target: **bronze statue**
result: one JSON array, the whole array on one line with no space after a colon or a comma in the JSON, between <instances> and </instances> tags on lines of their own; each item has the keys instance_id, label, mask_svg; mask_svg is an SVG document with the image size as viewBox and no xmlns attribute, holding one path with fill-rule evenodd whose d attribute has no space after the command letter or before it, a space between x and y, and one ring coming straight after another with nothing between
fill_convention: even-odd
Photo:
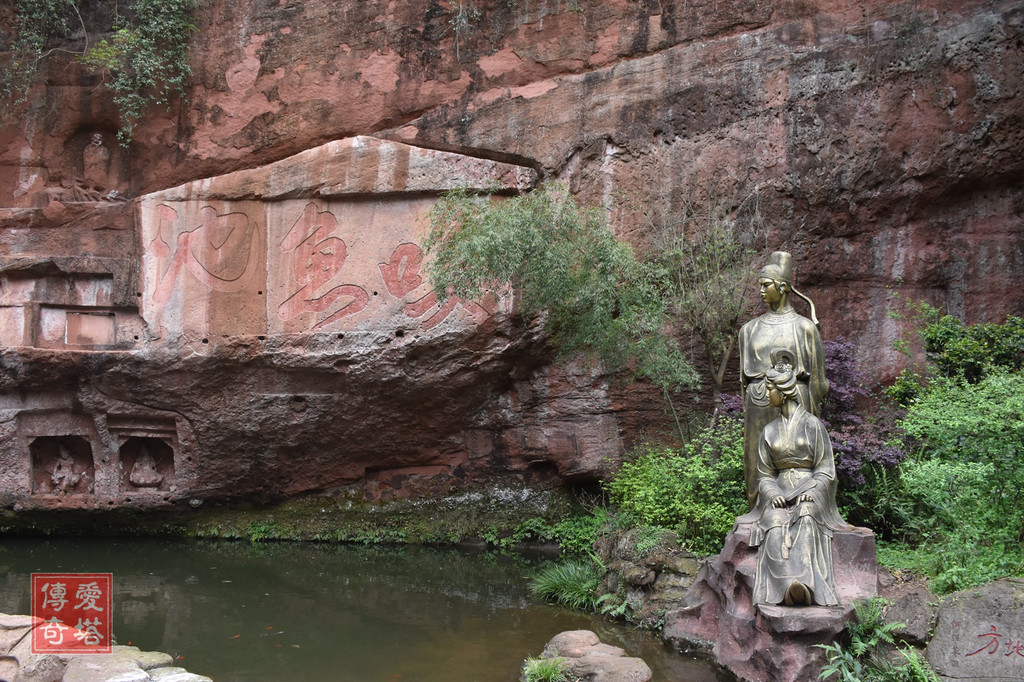
<instances>
[{"instance_id":1,"label":"bronze statue","mask_svg":"<svg viewBox=\"0 0 1024 682\"><path fill-rule=\"evenodd\" d=\"M787 351L792 360L798 398L801 406L815 416L820 415L822 401L829 387L824 372L823 350L812 303L793 287L792 258L788 252L773 252L759 275L760 296L769 308L767 312L743 325L739 334L740 372L744 411L744 467L749 513L743 520L751 520L757 497L756 466L758 455L758 441L766 425L779 416L780 410L769 403L765 375L773 365L769 356L775 348ZM807 300L811 307L811 319L798 315L790 303L790 292Z\"/></svg>"},{"instance_id":2,"label":"bronze statue","mask_svg":"<svg viewBox=\"0 0 1024 682\"><path fill-rule=\"evenodd\" d=\"M785 348L770 352L772 366L765 371L763 380L769 403L779 411L779 416L767 424L758 440L755 478L757 495L756 520L751 529L750 546L759 548L752 599L755 604L818 605L838 605L840 601L833 580L832 531L848 527L839 514L835 501L836 483L835 463L830 439L821 420L805 410L800 401L800 383L796 358Z\"/></svg>"}]
</instances>

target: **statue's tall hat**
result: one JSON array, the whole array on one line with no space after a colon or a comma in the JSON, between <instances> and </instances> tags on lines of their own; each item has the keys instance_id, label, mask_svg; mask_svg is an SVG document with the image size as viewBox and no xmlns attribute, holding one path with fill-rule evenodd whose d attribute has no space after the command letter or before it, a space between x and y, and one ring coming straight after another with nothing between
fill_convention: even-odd
<instances>
[{"instance_id":1,"label":"statue's tall hat","mask_svg":"<svg viewBox=\"0 0 1024 682\"><path fill-rule=\"evenodd\" d=\"M820 328L820 323L816 316L815 306L811 299L796 289L793 283L792 256L789 252L777 251L770 255L767 263L759 273L759 277L771 279L777 282L785 283L793 293L808 303L810 307L810 318L814 324Z\"/></svg>"},{"instance_id":2,"label":"statue's tall hat","mask_svg":"<svg viewBox=\"0 0 1024 682\"><path fill-rule=\"evenodd\" d=\"M759 277L771 278L776 281L792 285L792 256L789 252L775 251L769 256L768 263L760 270Z\"/></svg>"}]
</instances>

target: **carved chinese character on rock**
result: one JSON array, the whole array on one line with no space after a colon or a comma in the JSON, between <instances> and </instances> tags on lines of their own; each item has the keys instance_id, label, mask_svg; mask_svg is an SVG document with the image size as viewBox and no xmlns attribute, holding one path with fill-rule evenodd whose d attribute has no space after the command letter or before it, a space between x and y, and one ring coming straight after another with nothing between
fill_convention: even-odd
<instances>
[{"instance_id":1,"label":"carved chinese character on rock","mask_svg":"<svg viewBox=\"0 0 1024 682\"><path fill-rule=\"evenodd\" d=\"M388 263L380 263L379 267L387 289L395 297L402 298L413 291L424 282L419 273L422 261L422 250L416 244L403 243L396 248ZM443 322L455 309L460 304L472 315L477 324L483 321L491 314L477 303L462 298L452 297L439 306L439 300L435 293L431 291L413 301L405 303L405 312L409 317L421 318L437 306L437 309L422 322L422 329L428 330Z\"/></svg>"},{"instance_id":2,"label":"carved chinese character on rock","mask_svg":"<svg viewBox=\"0 0 1024 682\"><path fill-rule=\"evenodd\" d=\"M154 294L154 301L162 306L168 302L175 290L183 267L199 281L215 291L236 292L245 288L249 282L248 277L258 265L261 246L256 224L245 213L237 212L222 214L209 205L200 209L201 221L195 229L180 232L174 240L176 244L172 255L171 247L164 238L165 233L173 233L179 218L177 211L164 204L157 208L159 216L159 228L148 248L162 261L170 257L170 262L164 267Z\"/></svg>"},{"instance_id":3,"label":"carved chinese character on rock","mask_svg":"<svg viewBox=\"0 0 1024 682\"><path fill-rule=\"evenodd\" d=\"M340 284L321 291L343 269L347 256L347 246L342 239L334 235L338 225L336 217L330 212L321 212L315 204L309 203L287 234L281 244L282 253L291 254L293 281L298 286L278 308L278 316L284 321L305 313L328 313L311 328L316 331L342 318L359 312L367 306L370 298L364 288L354 284Z\"/></svg>"}]
</instances>

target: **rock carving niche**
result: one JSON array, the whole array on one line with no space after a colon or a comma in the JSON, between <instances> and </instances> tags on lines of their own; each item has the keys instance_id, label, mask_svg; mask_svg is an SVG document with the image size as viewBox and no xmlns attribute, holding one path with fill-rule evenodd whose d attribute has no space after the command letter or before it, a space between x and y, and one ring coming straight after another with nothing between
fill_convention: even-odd
<instances>
[{"instance_id":1,"label":"rock carving niche","mask_svg":"<svg viewBox=\"0 0 1024 682\"><path fill-rule=\"evenodd\" d=\"M256 222L243 212L220 213L211 206L203 206L200 210L199 225L175 235L179 217L178 211L164 203L157 207L158 225L155 236L147 248L159 259L162 266L154 293L154 301L161 306L169 302L183 268L197 280L211 289L224 292L237 292L246 288L260 261L261 240Z\"/></svg>"},{"instance_id":2,"label":"rock carving niche","mask_svg":"<svg viewBox=\"0 0 1024 682\"><path fill-rule=\"evenodd\" d=\"M110 172L111 152L104 139L104 135L99 132L93 132L88 143L83 150L83 183L88 190L103 191L110 185L109 172Z\"/></svg>"},{"instance_id":3,"label":"rock carving niche","mask_svg":"<svg viewBox=\"0 0 1024 682\"><path fill-rule=\"evenodd\" d=\"M312 327L314 332L342 318L362 311L370 301L366 289L354 284L344 283L322 290L342 269L346 261L348 248L344 240L334 235L338 225L337 217L329 211L320 211L315 204L309 203L281 242L281 251L291 257L293 282L292 287L298 286L278 308L278 316L283 320L288 320L304 313L327 314Z\"/></svg>"},{"instance_id":4,"label":"rock carving niche","mask_svg":"<svg viewBox=\"0 0 1024 682\"><path fill-rule=\"evenodd\" d=\"M125 491L151 490L156 491L170 491L174 477L174 449L161 438L132 436L127 439L119 450L119 462L122 480L122 486Z\"/></svg>"},{"instance_id":5,"label":"rock carving niche","mask_svg":"<svg viewBox=\"0 0 1024 682\"><path fill-rule=\"evenodd\" d=\"M35 438L29 446L32 463L32 494L73 495L94 493L95 471L91 444L85 437L74 435L63 436L43 436Z\"/></svg>"},{"instance_id":6,"label":"rock carving niche","mask_svg":"<svg viewBox=\"0 0 1024 682\"><path fill-rule=\"evenodd\" d=\"M94 128L85 128L77 131L65 144L65 158L68 165L68 178L64 182L64 198L74 201L98 201L117 197L124 188L123 175L123 152L117 143L115 133L110 130L98 130Z\"/></svg>"}]
</instances>

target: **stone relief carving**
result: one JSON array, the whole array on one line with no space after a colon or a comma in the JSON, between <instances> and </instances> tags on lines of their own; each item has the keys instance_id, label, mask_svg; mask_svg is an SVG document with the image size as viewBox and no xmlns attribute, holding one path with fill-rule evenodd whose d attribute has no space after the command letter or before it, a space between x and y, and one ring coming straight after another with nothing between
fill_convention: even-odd
<instances>
[{"instance_id":1,"label":"stone relief carving","mask_svg":"<svg viewBox=\"0 0 1024 682\"><path fill-rule=\"evenodd\" d=\"M119 459L125 491L140 490L170 490L174 472L174 449L160 438L134 436L127 439L119 451Z\"/></svg>"},{"instance_id":2,"label":"stone relief carving","mask_svg":"<svg viewBox=\"0 0 1024 682\"><path fill-rule=\"evenodd\" d=\"M403 298L423 283L423 279L419 273L422 260L422 250L418 245L407 242L399 245L392 253L390 260L386 263L377 264L387 290L394 296L398 298Z\"/></svg>"},{"instance_id":3,"label":"stone relief carving","mask_svg":"<svg viewBox=\"0 0 1024 682\"><path fill-rule=\"evenodd\" d=\"M32 494L54 494L59 495L90 494L94 492L95 473L91 445L88 440L80 436L45 436L34 439L30 445L30 451L32 463Z\"/></svg>"},{"instance_id":4,"label":"stone relief carving","mask_svg":"<svg viewBox=\"0 0 1024 682\"><path fill-rule=\"evenodd\" d=\"M412 227L425 216L424 200L413 207L385 205L357 206L343 216L338 212L347 206L325 206L319 202L286 202L276 208L247 206L234 210L207 205L190 208L187 201L143 205L146 263L147 307L142 316L154 327L206 336L225 332L248 334L318 332L338 326L338 322L364 312L351 324L392 324L396 315L417 320L424 332L435 328L462 308L476 325L490 317L493 309L474 301L454 297L443 302L426 285L422 270L424 251L408 237ZM227 302L209 298L214 291L243 294ZM191 215L202 223L194 229L181 231ZM378 297L381 282L390 296ZM185 286L192 278L206 287ZM269 240L271 249L261 252Z\"/></svg>"},{"instance_id":5,"label":"stone relief carving","mask_svg":"<svg viewBox=\"0 0 1024 682\"><path fill-rule=\"evenodd\" d=\"M422 260L422 250L417 244L403 243L396 248L388 263L382 263L378 265L387 290L397 298L403 298L423 283L423 279L419 273ZM448 299L440 308L422 322L422 329L428 330L443 322L456 308L460 304L470 313L478 324L489 317L490 313L477 303L461 298L452 298ZM405 304L405 312L409 317L420 318L438 304L438 296L432 291L416 300Z\"/></svg>"},{"instance_id":6,"label":"stone relief carving","mask_svg":"<svg viewBox=\"0 0 1024 682\"><path fill-rule=\"evenodd\" d=\"M106 189L110 183L109 177L111 156L110 148L106 145L102 132L94 132L91 136L90 141L85 147L82 154L83 170L83 184L86 189L101 192Z\"/></svg>"}]
</instances>

